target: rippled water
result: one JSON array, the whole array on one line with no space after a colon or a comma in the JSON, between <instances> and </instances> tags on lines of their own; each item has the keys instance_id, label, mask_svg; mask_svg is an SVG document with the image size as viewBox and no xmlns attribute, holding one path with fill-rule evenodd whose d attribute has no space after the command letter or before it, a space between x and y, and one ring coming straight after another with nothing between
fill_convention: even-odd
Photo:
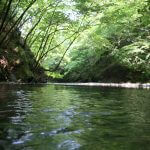
<instances>
[{"instance_id":1,"label":"rippled water","mask_svg":"<svg viewBox=\"0 0 150 150\"><path fill-rule=\"evenodd\" d=\"M0 150L74 150L146 150L150 150L150 90L134 89L99 88L72 86L37 85L0 85Z\"/></svg>"}]
</instances>

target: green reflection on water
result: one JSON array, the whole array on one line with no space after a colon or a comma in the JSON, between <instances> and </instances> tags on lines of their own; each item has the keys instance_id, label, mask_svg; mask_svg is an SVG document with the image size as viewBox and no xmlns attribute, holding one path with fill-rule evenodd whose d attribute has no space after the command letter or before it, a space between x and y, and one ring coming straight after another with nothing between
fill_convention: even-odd
<instances>
[{"instance_id":1,"label":"green reflection on water","mask_svg":"<svg viewBox=\"0 0 150 150\"><path fill-rule=\"evenodd\" d=\"M150 103L149 99L150 97L150 93L148 90L136 89L124 89L84 87L74 86L64 86L42 85L1 85L0 90L0 149L27 150L72 150L76 149L87 150L150 150Z\"/></svg>"}]
</instances>

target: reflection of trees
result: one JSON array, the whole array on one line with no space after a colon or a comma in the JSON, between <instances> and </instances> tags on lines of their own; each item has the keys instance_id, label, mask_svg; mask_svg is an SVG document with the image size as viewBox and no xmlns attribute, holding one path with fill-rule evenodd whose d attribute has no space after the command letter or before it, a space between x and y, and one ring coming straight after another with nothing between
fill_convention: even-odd
<instances>
[{"instance_id":1,"label":"reflection of trees","mask_svg":"<svg viewBox=\"0 0 150 150\"><path fill-rule=\"evenodd\" d=\"M13 143L13 140L17 139L24 135L25 127L23 124L24 119L30 108L29 106L30 104L29 100L26 98L26 94L22 89L21 91L21 87L17 85L9 85L5 84L0 86L0 100L1 98L0 105L0 116L1 114L0 119L1 123L0 126L0 130L2 130L3 135L1 138L4 142L2 143L5 143L0 145L6 147L11 149L11 143Z\"/></svg>"},{"instance_id":2,"label":"reflection of trees","mask_svg":"<svg viewBox=\"0 0 150 150\"><path fill-rule=\"evenodd\" d=\"M92 149L94 144L94 149L119 149L117 150L124 149L144 149L144 150L149 148L148 143L149 132L146 132L145 129L150 129L146 125L144 120L149 118L147 111L149 107L148 96L148 91L144 92L145 97L143 97L143 90L111 89L94 89L96 90L85 88L84 91L81 90L78 97L82 98L80 105L79 111L81 112L74 120L71 124L79 124L80 128L84 128L85 132L80 137L84 142L85 146L83 146L83 149ZM141 102L143 104L141 107ZM145 145L145 147L142 146ZM144 104L143 102L144 99Z\"/></svg>"},{"instance_id":3,"label":"reflection of trees","mask_svg":"<svg viewBox=\"0 0 150 150\"><path fill-rule=\"evenodd\" d=\"M1 97L0 104L0 114L3 114L2 118L0 115L0 122L1 120L0 126L0 130L3 134L4 135L0 138L3 139L5 141L3 145L9 149L8 147L10 147L10 149L20 148L21 149L20 145L22 146L32 137L32 133L31 128L32 130L32 126L27 120L28 116L29 116L32 114L33 106L32 100L30 98L34 92L35 91L40 93L40 88L43 86L35 85L9 85L5 84L0 86L0 99Z\"/></svg>"},{"instance_id":4,"label":"reflection of trees","mask_svg":"<svg viewBox=\"0 0 150 150\"><path fill-rule=\"evenodd\" d=\"M128 120L127 113L124 109L123 107L124 101L123 101L119 98L117 94L114 94L114 91L110 89L99 89L85 88L84 91L79 93L81 99L80 102L80 106L78 111L81 113L74 119L73 124L77 124L76 127L79 123L80 128L84 128L84 133L78 138L82 139L83 143L83 149L113 149L118 147L118 149L119 149L121 145L122 139L127 137L128 126ZM121 91L118 92L121 94Z\"/></svg>"},{"instance_id":5,"label":"reflection of trees","mask_svg":"<svg viewBox=\"0 0 150 150\"><path fill-rule=\"evenodd\" d=\"M58 86L44 86L46 87L42 87L38 88L38 91L35 89L30 97L30 99L32 102L33 112L27 117L26 122L30 125L32 129L32 133L34 133L34 136L32 140L28 142L28 145L37 145L36 149L56 149L58 145L58 144L63 145L63 141L66 144L64 141L68 139L68 134L71 134L71 129L68 128L70 124L71 120L74 115L74 109L70 105L71 98L69 93L71 92L67 90ZM73 140L69 139L73 145L77 146L75 142Z\"/></svg>"},{"instance_id":6,"label":"reflection of trees","mask_svg":"<svg viewBox=\"0 0 150 150\"><path fill-rule=\"evenodd\" d=\"M149 147L149 140L150 134L148 130L150 121L149 118L150 114L149 105L150 107L149 96L149 91L145 90L138 90L103 88L95 88L72 86L51 86L33 85L15 86L12 87L5 86L0 88L0 92L7 93L7 94L2 95L3 101L0 101L0 110L2 109L11 110L11 113L6 114L6 119L2 120L0 127L0 132L2 129L6 131L3 137L3 139L16 143L21 142L17 145L39 149L56 149L60 146L72 146L77 147L82 146L81 149L87 149L120 150L124 149L133 150L147 150ZM6 139L10 135L10 140ZM7 124L7 128L3 126Z\"/></svg>"},{"instance_id":7,"label":"reflection of trees","mask_svg":"<svg viewBox=\"0 0 150 150\"><path fill-rule=\"evenodd\" d=\"M134 139L132 141L131 149L137 149L142 150L140 149L149 150L150 138L149 139L150 135L149 129L150 121L150 102L149 100L150 94L148 90L128 90L126 93L127 97L129 97L126 101L126 109L128 110L131 122L130 126L132 131L131 134Z\"/></svg>"}]
</instances>

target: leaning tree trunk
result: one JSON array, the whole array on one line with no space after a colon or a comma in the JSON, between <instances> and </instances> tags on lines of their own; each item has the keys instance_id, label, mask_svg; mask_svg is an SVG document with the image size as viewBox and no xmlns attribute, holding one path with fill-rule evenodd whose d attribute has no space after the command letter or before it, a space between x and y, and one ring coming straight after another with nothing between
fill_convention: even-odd
<instances>
[{"instance_id":1,"label":"leaning tree trunk","mask_svg":"<svg viewBox=\"0 0 150 150\"><path fill-rule=\"evenodd\" d=\"M3 17L2 22L0 28L0 33L2 31L4 24L8 16L11 6L13 0L9 0L8 5L7 4L7 0L6 2L6 6L3 6L6 7L6 11L4 15L4 19ZM5 12L5 8L4 9Z\"/></svg>"},{"instance_id":2,"label":"leaning tree trunk","mask_svg":"<svg viewBox=\"0 0 150 150\"><path fill-rule=\"evenodd\" d=\"M13 30L21 21L28 10L36 1L37 0L33 0L35 1L31 1L33 2L28 5L28 6L20 16L15 22L5 35L0 42L0 46L1 45L4 43L8 36Z\"/></svg>"}]
</instances>

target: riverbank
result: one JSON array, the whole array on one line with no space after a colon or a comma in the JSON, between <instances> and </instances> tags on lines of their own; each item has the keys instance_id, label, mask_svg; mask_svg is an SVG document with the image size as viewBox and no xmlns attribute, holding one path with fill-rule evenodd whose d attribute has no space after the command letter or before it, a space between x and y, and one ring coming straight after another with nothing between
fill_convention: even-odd
<instances>
[{"instance_id":1,"label":"riverbank","mask_svg":"<svg viewBox=\"0 0 150 150\"><path fill-rule=\"evenodd\" d=\"M137 88L150 89L150 83L142 83L144 84L140 83L97 83L91 82L89 83L51 83L49 84L59 85L63 85L72 86L76 85L81 86L94 86L105 87L109 87L124 88Z\"/></svg>"},{"instance_id":2,"label":"riverbank","mask_svg":"<svg viewBox=\"0 0 150 150\"><path fill-rule=\"evenodd\" d=\"M9 35L8 36L7 42L0 44L0 81L13 82L46 82L47 80L47 75L46 75L43 67L38 64L33 52L25 41L25 40L22 36L20 30L19 32L19 28L15 27L17 28ZM9 24L6 31L2 31L0 32L1 36L0 37L0 41L1 41L4 35L10 30L12 22L9 22Z\"/></svg>"}]
</instances>

